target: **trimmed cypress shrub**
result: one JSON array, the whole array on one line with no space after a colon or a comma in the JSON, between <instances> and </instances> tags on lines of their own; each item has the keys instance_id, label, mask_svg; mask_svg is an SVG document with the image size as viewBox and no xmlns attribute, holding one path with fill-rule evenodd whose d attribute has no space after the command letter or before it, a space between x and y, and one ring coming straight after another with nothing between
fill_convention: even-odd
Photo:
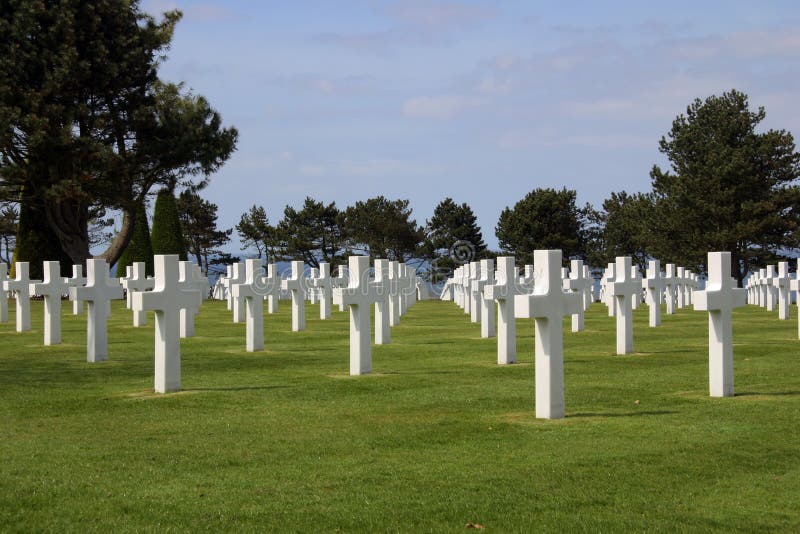
<instances>
[{"instance_id":1,"label":"trimmed cypress shrub","mask_svg":"<svg viewBox=\"0 0 800 534\"><path fill-rule=\"evenodd\" d=\"M120 277L125 275L126 267L131 265L135 262L145 262L145 271L148 276L154 276L154 267L153 250L145 206L142 202L136 212L131 240L118 260L116 269L116 276Z\"/></svg>"},{"instance_id":2,"label":"trimmed cypress shrub","mask_svg":"<svg viewBox=\"0 0 800 534\"><path fill-rule=\"evenodd\" d=\"M178 254L181 260L187 260L187 251L182 232L175 195L168 189L162 189L157 196L155 204L151 239L153 254Z\"/></svg>"}]
</instances>

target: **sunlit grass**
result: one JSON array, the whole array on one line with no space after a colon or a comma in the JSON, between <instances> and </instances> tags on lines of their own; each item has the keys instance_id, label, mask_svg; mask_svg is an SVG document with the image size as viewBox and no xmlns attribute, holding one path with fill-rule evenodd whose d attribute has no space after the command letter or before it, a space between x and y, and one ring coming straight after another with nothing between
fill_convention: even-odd
<instances>
[{"instance_id":1,"label":"sunlit grass","mask_svg":"<svg viewBox=\"0 0 800 534\"><path fill-rule=\"evenodd\" d=\"M41 303L34 303L33 332L14 333L13 300L10 323L0 325L3 348L0 363L0 524L4 531L126 530L391 531L463 531L469 521L485 526L487 531L800 531L800 351L796 315L789 322L754 306L734 312L736 398L708 398L706 314L685 309L664 318L663 327L648 329L646 306L635 313L635 355L615 356L614 320L596 303L586 318L586 332L572 335L565 320L566 419L545 422L534 418L532 321L518 321L519 365L497 367L495 340L479 339L480 329L452 303L420 302L392 332L392 345L373 347L373 376L348 377L348 314L336 312L331 320L319 321L317 306L307 306L308 331L290 333L290 306L283 301L278 315L265 315L266 352L245 353L244 325L233 324L223 302L206 302L197 320L197 337L182 341L183 392L167 395L153 395L153 326L132 328L130 312L116 302L109 323L109 362L85 363L85 318L64 314L64 345L42 347Z\"/></svg>"}]
</instances>

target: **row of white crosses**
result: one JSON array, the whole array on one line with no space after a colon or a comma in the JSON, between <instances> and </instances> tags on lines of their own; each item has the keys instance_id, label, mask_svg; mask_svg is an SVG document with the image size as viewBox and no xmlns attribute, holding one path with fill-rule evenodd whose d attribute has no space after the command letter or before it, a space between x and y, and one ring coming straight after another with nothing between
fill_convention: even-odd
<instances>
[{"instance_id":1,"label":"row of white crosses","mask_svg":"<svg viewBox=\"0 0 800 534\"><path fill-rule=\"evenodd\" d=\"M374 305L375 311L375 344L390 343L389 329L407 310L415 302L416 292L416 273L410 267L395 261L375 260L374 278L370 276L369 258L364 256L350 256L348 263L348 285L334 288L333 293L334 299L340 306L349 308L350 318L350 375L361 375L370 373L372 369L370 310Z\"/></svg>"},{"instance_id":2,"label":"row of white crosses","mask_svg":"<svg viewBox=\"0 0 800 534\"><path fill-rule=\"evenodd\" d=\"M747 298L748 303L766 308L767 311L774 311L777 303L779 320L788 320L791 300L792 278L789 272L789 265L787 261L782 261L777 264L777 273L774 265L769 265L750 276L746 284Z\"/></svg>"}]
</instances>

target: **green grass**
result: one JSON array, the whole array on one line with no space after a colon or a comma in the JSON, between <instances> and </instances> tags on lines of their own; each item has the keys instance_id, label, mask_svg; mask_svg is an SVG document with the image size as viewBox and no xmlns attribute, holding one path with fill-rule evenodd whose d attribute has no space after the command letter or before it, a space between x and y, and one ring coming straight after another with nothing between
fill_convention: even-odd
<instances>
[{"instance_id":1,"label":"green grass","mask_svg":"<svg viewBox=\"0 0 800 534\"><path fill-rule=\"evenodd\" d=\"M796 315L786 322L757 307L736 310L734 322L736 398L714 399L707 397L707 314L683 309L655 329L648 328L646 306L635 315L635 355L615 356L614 323L600 303L591 306L584 333L572 334L565 320L566 419L554 421L535 420L532 321L518 321L518 365L497 367L495 340L479 339L479 328L452 303L419 302L392 332L392 345L373 347L373 376L348 377L348 315L335 311L333 319L320 322L316 305L307 308L308 330L290 333L290 307L282 301L279 315L265 315L267 352L245 353L244 325L233 325L223 302L205 302L197 321L198 337L182 341L184 392L153 395L153 326L133 329L129 312L115 302L109 329L109 362L85 363L85 316L72 317L65 308L62 346L42 347L41 303L33 304L33 332L14 333L14 318L0 326L0 531L209 531L232 530L290 532L463 532L470 521L496 532L704 531L800 532L800 351Z\"/></svg>"}]
</instances>

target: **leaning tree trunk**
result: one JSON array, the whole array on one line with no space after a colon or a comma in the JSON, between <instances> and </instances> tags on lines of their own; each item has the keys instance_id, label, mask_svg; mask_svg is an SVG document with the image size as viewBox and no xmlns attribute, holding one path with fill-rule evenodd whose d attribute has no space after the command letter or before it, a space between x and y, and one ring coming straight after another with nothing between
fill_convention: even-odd
<instances>
[{"instance_id":1,"label":"leaning tree trunk","mask_svg":"<svg viewBox=\"0 0 800 534\"><path fill-rule=\"evenodd\" d=\"M111 266L116 264L123 252L130 242L133 232L136 212L134 208L128 207L123 210L123 216L120 230L114 238L108 247L99 257L105 259L107 263Z\"/></svg>"}]
</instances>

